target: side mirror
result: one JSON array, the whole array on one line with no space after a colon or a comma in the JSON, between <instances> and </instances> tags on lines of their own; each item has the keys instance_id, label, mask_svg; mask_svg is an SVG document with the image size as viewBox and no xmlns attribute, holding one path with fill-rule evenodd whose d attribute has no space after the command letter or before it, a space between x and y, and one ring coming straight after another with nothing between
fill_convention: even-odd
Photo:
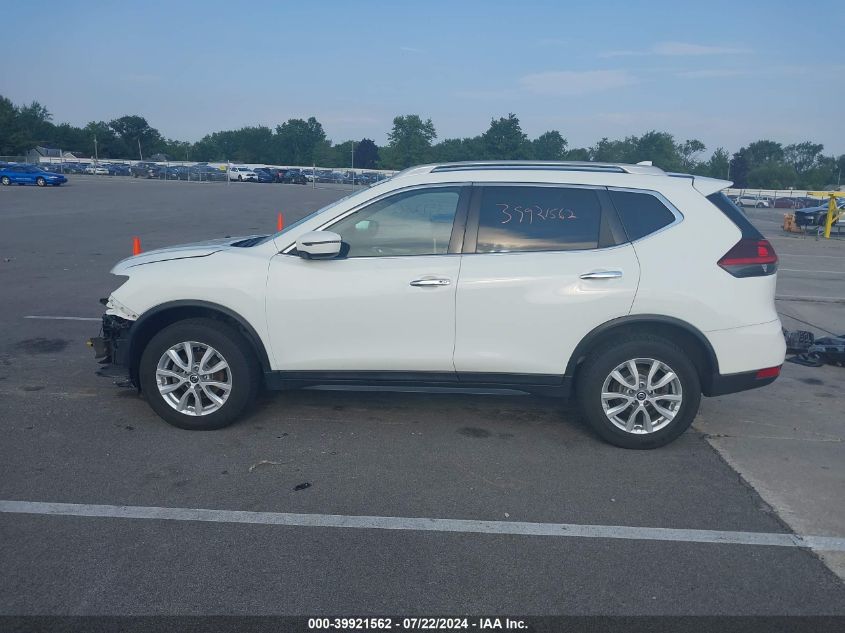
<instances>
[{"instance_id":1,"label":"side mirror","mask_svg":"<svg viewBox=\"0 0 845 633\"><path fill-rule=\"evenodd\" d=\"M296 243L296 249L299 256L305 259L331 259L338 256L341 250L342 244L342 240L339 234L329 231L311 231L300 236Z\"/></svg>"}]
</instances>

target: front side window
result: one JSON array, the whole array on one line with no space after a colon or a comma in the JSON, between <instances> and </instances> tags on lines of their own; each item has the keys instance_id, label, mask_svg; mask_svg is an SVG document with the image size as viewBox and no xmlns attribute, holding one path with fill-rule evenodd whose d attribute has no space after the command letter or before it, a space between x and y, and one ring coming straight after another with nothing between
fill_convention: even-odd
<instances>
[{"instance_id":1,"label":"front side window","mask_svg":"<svg viewBox=\"0 0 845 633\"><path fill-rule=\"evenodd\" d=\"M476 253L540 251L564 251L594 249L598 247L601 224L601 204L595 191L585 188L533 186L488 186L483 189L479 211L479 224Z\"/></svg>"},{"instance_id":2,"label":"front side window","mask_svg":"<svg viewBox=\"0 0 845 633\"><path fill-rule=\"evenodd\" d=\"M348 249L347 257L366 257L436 255L447 253L460 193L460 187L430 188L405 192L377 201L331 225L326 229L340 234Z\"/></svg>"}]
</instances>

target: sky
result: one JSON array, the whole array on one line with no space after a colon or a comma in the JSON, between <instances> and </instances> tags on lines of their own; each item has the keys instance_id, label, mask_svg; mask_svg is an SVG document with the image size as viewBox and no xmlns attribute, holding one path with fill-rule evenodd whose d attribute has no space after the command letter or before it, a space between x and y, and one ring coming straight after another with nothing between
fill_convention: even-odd
<instances>
[{"instance_id":1,"label":"sky","mask_svg":"<svg viewBox=\"0 0 845 633\"><path fill-rule=\"evenodd\" d=\"M129 1L43 0L36 15L29 2L4 13L0 46L0 93L19 105L36 99L51 111L54 121L76 124L139 113L167 137L194 142L209 132L259 124L274 126L291 118L317 117L334 142L368 137L383 145L395 115L415 113L434 122L439 139L483 133L493 119L515 112L529 138L555 128L575 147L590 146L603 137L618 138L655 129L672 133L678 139L699 138L710 151L722 145L731 151L762 137L789 144L806 140L824 144L826 154L845 154L845 51L841 34L845 5L841 0L709 2L455 0L439 2L299 0L295 2ZM838 37L827 28L830 24L840 24Z\"/></svg>"}]
</instances>

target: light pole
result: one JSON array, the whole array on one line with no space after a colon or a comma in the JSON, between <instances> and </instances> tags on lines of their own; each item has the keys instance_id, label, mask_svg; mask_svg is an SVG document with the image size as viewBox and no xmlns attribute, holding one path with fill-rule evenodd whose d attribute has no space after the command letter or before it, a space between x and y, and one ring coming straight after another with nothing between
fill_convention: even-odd
<instances>
[{"instance_id":1,"label":"light pole","mask_svg":"<svg viewBox=\"0 0 845 633\"><path fill-rule=\"evenodd\" d=\"M351 160L352 188L354 192L355 181L354 162L354 140L350 140L351 148Z\"/></svg>"},{"instance_id":2,"label":"light pole","mask_svg":"<svg viewBox=\"0 0 845 633\"><path fill-rule=\"evenodd\" d=\"M98 144L96 134L94 137L95 157L95 163L99 162L98 161Z\"/></svg>"}]
</instances>

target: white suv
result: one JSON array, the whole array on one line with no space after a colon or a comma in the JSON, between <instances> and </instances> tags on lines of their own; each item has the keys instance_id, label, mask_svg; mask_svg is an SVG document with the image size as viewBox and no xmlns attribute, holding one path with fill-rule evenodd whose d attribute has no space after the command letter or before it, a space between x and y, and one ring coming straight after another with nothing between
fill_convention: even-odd
<instances>
[{"instance_id":1,"label":"white suv","mask_svg":"<svg viewBox=\"0 0 845 633\"><path fill-rule=\"evenodd\" d=\"M771 205L769 198L757 195L747 194L737 196L737 204L740 206L747 206L759 208L769 208Z\"/></svg>"},{"instance_id":2,"label":"white suv","mask_svg":"<svg viewBox=\"0 0 845 633\"><path fill-rule=\"evenodd\" d=\"M126 281L107 300L101 336L90 341L98 357L118 368L143 392L153 409L170 424L189 429L214 429L230 424L246 409L261 385L275 389L320 385L434 386L513 389L554 396L576 396L587 420L601 437L618 446L650 449L675 439L692 423L702 395L718 395L766 385L778 376L786 348L774 303L777 261L773 248L722 192L729 182L667 173L652 166L585 163L447 163L416 167L323 208L273 235L221 240L156 250L123 260L111 271Z\"/></svg>"},{"instance_id":3,"label":"white suv","mask_svg":"<svg viewBox=\"0 0 845 633\"><path fill-rule=\"evenodd\" d=\"M258 179L257 175L252 168L237 166L230 166L228 170L228 179L231 181L248 181L257 182Z\"/></svg>"}]
</instances>

